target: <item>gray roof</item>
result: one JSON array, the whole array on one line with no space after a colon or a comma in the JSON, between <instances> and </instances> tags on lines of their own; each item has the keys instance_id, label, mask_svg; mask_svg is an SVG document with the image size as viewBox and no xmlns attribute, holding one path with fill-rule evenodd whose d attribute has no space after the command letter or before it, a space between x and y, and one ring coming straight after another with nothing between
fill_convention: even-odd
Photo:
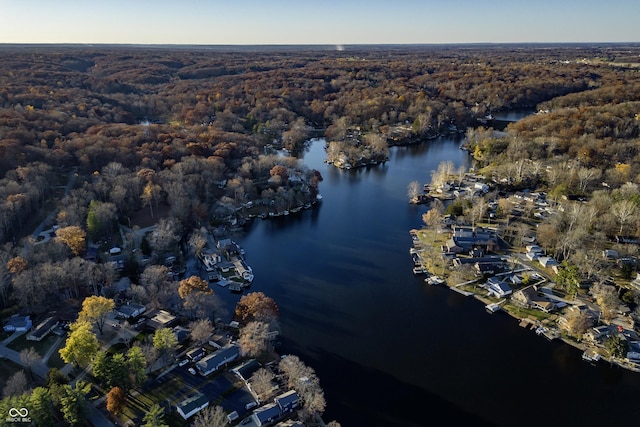
<instances>
[{"instance_id":1,"label":"gray roof","mask_svg":"<svg viewBox=\"0 0 640 427\"><path fill-rule=\"evenodd\" d=\"M207 374L216 370L218 367L227 362L233 360L239 356L239 347L235 345L232 345L221 349L205 357L195 364L202 373Z\"/></svg>"},{"instance_id":2,"label":"gray roof","mask_svg":"<svg viewBox=\"0 0 640 427\"><path fill-rule=\"evenodd\" d=\"M265 405L259 408L254 411L254 415L259 419L262 424L266 423L277 418L281 415L281 410L279 406L274 403L270 403L272 404Z\"/></svg>"},{"instance_id":3,"label":"gray roof","mask_svg":"<svg viewBox=\"0 0 640 427\"><path fill-rule=\"evenodd\" d=\"M176 405L176 407L180 409L186 416L195 409L209 403L208 399L203 393L198 393L188 398Z\"/></svg>"}]
</instances>

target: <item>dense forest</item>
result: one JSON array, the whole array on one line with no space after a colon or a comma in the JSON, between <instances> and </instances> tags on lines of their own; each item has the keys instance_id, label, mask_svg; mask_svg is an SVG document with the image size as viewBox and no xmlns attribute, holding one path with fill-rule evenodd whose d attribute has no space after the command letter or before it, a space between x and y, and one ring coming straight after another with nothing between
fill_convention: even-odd
<instances>
[{"instance_id":1,"label":"dense forest","mask_svg":"<svg viewBox=\"0 0 640 427\"><path fill-rule=\"evenodd\" d=\"M604 180L613 187L635 180L640 172L638 152L640 91L640 73L637 67L639 46L497 46L348 48L344 51L289 49L231 51L200 48L1 46L0 81L0 240L11 243L2 250L2 303L46 310L46 302L54 303L57 295L80 296L79 282L88 269L71 256L83 253L59 238L38 247L22 242L29 250L18 251L20 236L28 235L45 215L56 208L55 224L98 241L111 233L118 222L129 226L134 215L145 210L175 236L173 246L197 228L232 221L249 207L257 213L280 212L314 201L322 176L297 162L295 155L313 135L327 138L328 156L356 165L385 160L389 145L421 141L449 132L462 132L491 120L491 114L515 108L535 108L545 112L521 121L500 134L482 128L470 132L470 150L488 172L508 176L508 185L523 186L532 181L544 182L557 193L567 194L594 189ZM113 271L90 274L104 285L113 279ZM576 174L544 173L548 168L573 168ZM35 274L44 279L38 291L27 285ZM70 181L73 185L65 196L62 188ZM156 249L171 245L154 241ZM282 155L283 147L295 156Z\"/></svg>"}]
</instances>

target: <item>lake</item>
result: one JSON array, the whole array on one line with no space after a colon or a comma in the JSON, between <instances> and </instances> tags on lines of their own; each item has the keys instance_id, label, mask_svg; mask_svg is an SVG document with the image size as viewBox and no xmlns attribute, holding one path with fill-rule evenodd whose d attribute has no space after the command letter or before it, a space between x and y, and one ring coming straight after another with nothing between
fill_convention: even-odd
<instances>
[{"instance_id":1,"label":"lake","mask_svg":"<svg viewBox=\"0 0 640 427\"><path fill-rule=\"evenodd\" d=\"M579 351L561 343L549 342L527 329L520 328L515 320L502 313L487 315L482 302L456 294L443 287L430 287L412 273L410 229L421 227L421 216L428 208L408 204L407 185L414 180L425 183L441 161L452 160L456 166L470 164L466 152L459 149L460 138L443 137L416 145L391 148L390 162L369 168L345 171L324 164L324 140L314 141L304 156L305 164L320 171L324 179L319 188L324 198L318 206L297 215L253 222L237 240L245 249L256 278L250 291L261 291L276 300L281 312L282 337L281 354L294 353L317 371L327 399L326 421L337 419L345 427L370 426L538 426L542 424L574 426L600 426L635 425L639 417L640 375L602 365L595 367L583 362ZM231 307L239 298L222 289L217 291Z\"/></svg>"}]
</instances>

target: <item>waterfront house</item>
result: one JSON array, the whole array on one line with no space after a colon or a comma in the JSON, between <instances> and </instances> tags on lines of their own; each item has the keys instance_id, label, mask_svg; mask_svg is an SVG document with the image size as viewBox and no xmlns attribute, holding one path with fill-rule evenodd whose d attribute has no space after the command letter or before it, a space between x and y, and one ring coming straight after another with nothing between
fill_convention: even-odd
<instances>
[{"instance_id":1,"label":"waterfront house","mask_svg":"<svg viewBox=\"0 0 640 427\"><path fill-rule=\"evenodd\" d=\"M584 335L585 339L586 339L592 342L596 342L610 335L614 330L618 330L616 326L608 325L604 325L602 326L594 327L588 330Z\"/></svg>"},{"instance_id":2,"label":"waterfront house","mask_svg":"<svg viewBox=\"0 0 640 427\"><path fill-rule=\"evenodd\" d=\"M209 402L208 398L202 393L198 393L183 401L176 405L176 410L184 420L186 420L208 406Z\"/></svg>"},{"instance_id":3,"label":"waterfront house","mask_svg":"<svg viewBox=\"0 0 640 427\"><path fill-rule=\"evenodd\" d=\"M25 316L12 315L9 319L3 328L5 332L21 332L28 331L32 326L32 322L29 315Z\"/></svg>"},{"instance_id":4,"label":"waterfront house","mask_svg":"<svg viewBox=\"0 0 640 427\"><path fill-rule=\"evenodd\" d=\"M205 357L196 363L196 367L201 374L205 376L217 371L221 367L239 357L239 347L235 345L230 345L219 350Z\"/></svg>"},{"instance_id":5,"label":"waterfront house","mask_svg":"<svg viewBox=\"0 0 640 427\"><path fill-rule=\"evenodd\" d=\"M510 286L506 282L502 281L496 277L490 277L487 282L487 288L488 292L498 298L503 298L511 294L512 294L512 290Z\"/></svg>"},{"instance_id":6,"label":"waterfront house","mask_svg":"<svg viewBox=\"0 0 640 427\"><path fill-rule=\"evenodd\" d=\"M531 285L515 292L514 292L511 298L512 302L515 304L525 308L532 308L540 310L547 313L553 310L557 307L556 304L545 297L538 294L537 288L535 285Z\"/></svg>"},{"instance_id":7,"label":"waterfront house","mask_svg":"<svg viewBox=\"0 0 640 427\"><path fill-rule=\"evenodd\" d=\"M34 331L27 336L27 340L40 341L57 326L59 322L56 318L52 317L48 317L37 325Z\"/></svg>"},{"instance_id":8,"label":"waterfront house","mask_svg":"<svg viewBox=\"0 0 640 427\"><path fill-rule=\"evenodd\" d=\"M291 390L278 396L274 399L274 403L278 405L282 413L290 412L297 408L299 404L299 396L295 390Z\"/></svg>"},{"instance_id":9,"label":"waterfront house","mask_svg":"<svg viewBox=\"0 0 640 427\"><path fill-rule=\"evenodd\" d=\"M469 251L476 247L489 250L497 244L497 240L494 232L480 227L458 226L453 226L453 232L452 239L456 246L462 247L464 251Z\"/></svg>"}]
</instances>

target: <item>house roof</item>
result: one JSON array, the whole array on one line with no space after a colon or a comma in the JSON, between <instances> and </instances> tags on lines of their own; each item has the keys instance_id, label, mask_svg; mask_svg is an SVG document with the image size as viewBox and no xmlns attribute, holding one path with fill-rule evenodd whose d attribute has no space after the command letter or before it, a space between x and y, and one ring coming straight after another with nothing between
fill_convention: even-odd
<instances>
[{"instance_id":1,"label":"house roof","mask_svg":"<svg viewBox=\"0 0 640 427\"><path fill-rule=\"evenodd\" d=\"M59 323L57 319L53 317L48 317L37 325L34 331L30 335L35 337L39 337L44 335L50 331L50 329L57 325Z\"/></svg>"},{"instance_id":2,"label":"house roof","mask_svg":"<svg viewBox=\"0 0 640 427\"><path fill-rule=\"evenodd\" d=\"M204 405L208 405L209 401L205 395L201 393L198 393L188 398L176 405L182 412L186 415L198 408L202 407Z\"/></svg>"},{"instance_id":3,"label":"house roof","mask_svg":"<svg viewBox=\"0 0 640 427\"><path fill-rule=\"evenodd\" d=\"M291 390L278 396L273 401L278 404L281 408L286 408L295 403L299 401L299 396L295 390Z\"/></svg>"},{"instance_id":4,"label":"house roof","mask_svg":"<svg viewBox=\"0 0 640 427\"><path fill-rule=\"evenodd\" d=\"M208 372L216 368L220 365L226 361L236 358L239 354L239 347L235 345L232 345L221 349L207 356L202 359L196 364L199 369L203 372Z\"/></svg>"},{"instance_id":5,"label":"house roof","mask_svg":"<svg viewBox=\"0 0 640 427\"><path fill-rule=\"evenodd\" d=\"M31 316L21 316L15 315L10 317L8 321L6 322L5 326L11 326L15 328L30 328L32 324L30 317Z\"/></svg>"},{"instance_id":6,"label":"house roof","mask_svg":"<svg viewBox=\"0 0 640 427\"><path fill-rule=\"evenodd\" d=\"M168 312L164 310L159 310L148 320L150 321L146 324L150 327L154 329L158 329L166 326L170 324L176 320L176 316L175 316Z\"/></svg>"},{"instance_id":7,"label":"house roof","mask_svg":"<svg viewBox=\"0 0 640 427\"><path fill-rule=\"evenodd\" d=\"M242 379L246 381L261 367L260 363L255 360L256 359L252 359L233 369L232 371Z\"/></svg>"},{"instance_id":8,"label":"house roof","mask_svg":"<svg viewBox=\"0 0 640 427\"><path fill-rule=\"evenodd\" d=\"M123 305L117 309L118 312L129 316L133 316L137 312L145 311L146 307L142 305L134 303L130 303L130 304Z\"/></svg>"},{"instance_id":9,"label":"house roof","mask_svg":"<svg viewBox=\"0 0 640 427\"><path fill-rule=\"evenodd\" d=\"M275 403L270 403L272 404L265 405L259 408L254 411L254 416L256 416L261 423L265 423L278 417L281 415L281 410L279 406Z\"/></svg>"}]
</instances>

